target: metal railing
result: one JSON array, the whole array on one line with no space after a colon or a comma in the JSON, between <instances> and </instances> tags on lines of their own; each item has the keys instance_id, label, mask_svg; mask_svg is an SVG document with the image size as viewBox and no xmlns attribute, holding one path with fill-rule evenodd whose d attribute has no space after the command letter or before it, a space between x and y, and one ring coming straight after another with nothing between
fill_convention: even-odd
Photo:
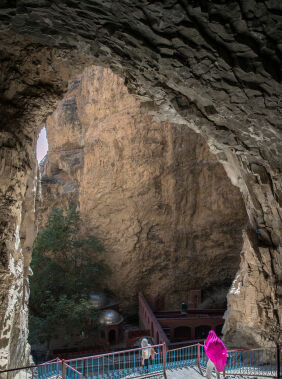
<instances>
[{"instance_id":1,"label":"metal railing","mask_svg":"<svg viewBox=\"0 0 282 379\"><path fill-rule=\"evenodd\" d=\"M165 369L164 356L166 353L164 344L152 346L154 353L154 359L149 360L148 368L142 364L142 351L149 348L142 348L126 350L124 351L98 355L84 358L67 360L65 362L76 370L82 373L84 377L88 379L109 378L143 377L148 377L152 374L163 374Z\"/></svg>"},{"instance_id":2,"label":"metal railing","mask_svg":"<svg viewBox=\"0 0 282 379\"><path fill-rule=\"evenodd\" d=\"M172 369L186 367L196 366L198 363L198 344L194 344L196 345L192 345L169 350L167 352L166 365L167 369Z\"/></svg>"},{"instance_id":3,"label":"metal railing","mask_svg":"<svg viewBox=\"0 0 282 379\"><path fill-rule=\"evenodd\" d=\"M224 377L235 376L260 377L281 378L281 346L270 348L249 349L233 350L227 350L227 362L224 373ZM202 374L206 369L208 359L204 350L204 346L200 343L199 350L198 366Z\"/></svg>"},{"instance_id":4,"label":"metal railing","mask_svg":"<svg viewBox=\"0 0 282 379\"><path fill-rule=\"evenodd\" d=\"M166 344L161 344L152 346L154 353L154 359L150 359L147 366L142 364L142 351L149 347L127 350L75 359L71 359L66 361L58 359L38 365L0 371L0 379L48 379L60 377L63 379L98 379L147 378L160 375L166 377L166 370L171 370L188 367L197 367L202 375L206 372L207 358L202 344L198 343L197 344L169 350L166 349ZM281 349L278 345L276 348L268 348L244 350L229 350L228 353L227 365L223 374L225 378L236 376L281 378L280 367L281 369Z\"/></svg>"},{"instance_id":5,"label":"metal railing","mask_svg":"<svg viewBox=\"0 0 282 379\"><path fill-rule=\"evenodd\" d=\"M244 375L249 376L272 377L280 378L280 370L277 366L277 361L279 356L280 351L275 348L266 348L264 349L257 349L237 351L229 351L228 354L229 355L227 364L225 370L226 375Z\"/></svg>"},{"instance_id":6,"label":"metal railing","mask_svg":"<svg viewBox=\"0 0 282 379\"><path fill-rule=\"evenodd\" d=\"M52 377L59 374L59 365L60 363L58 359L34 366L29 366L1 371L0 372L0 378L3 379L43 379Z\"/></svg>"},{"instance_id":7,"label":"metal railing","mask_svg":"<svg viewBox=\"0 0 282 379\"><path fill-rule=\"evenodd\" d=\"M64 373L62 373L62 377L66 379L82 379L83 374L78 371L66 363L64 363L63 367Z\"/></svg>"}]
</instances>

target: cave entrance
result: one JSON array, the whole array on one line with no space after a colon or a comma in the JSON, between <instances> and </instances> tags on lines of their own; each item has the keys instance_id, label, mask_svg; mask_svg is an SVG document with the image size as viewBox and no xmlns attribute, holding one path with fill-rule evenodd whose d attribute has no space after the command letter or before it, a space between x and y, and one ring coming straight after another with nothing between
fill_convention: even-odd
<instances>
[{"instance_id":1,"label":"cave entrance","mask_svg":"<svg viewBox=\"0 0 282 379\"><path fill-rule=\"evenodd\" d=\"M41 200L37 204L38 229L42 227L52 207L64 207L70 202L75 203L80 213L84 233L107 239L106 263L110 267L111 275L107 282L108 290L121 300L122 307L126 312L136 308L138 290L158 294L164 301L157 305L175 311L184 300L188 304L190 291L202 287L203 300L195 292L195 297L189 307L197 307L202 300L206 308L223 308L227 292L238 269L242 242L242 231L246 218L245 208L239 190L232 185L222 165L210 151L205 139L184 125L155 120L146 105L142 104L129 92L122 79L109 69L93 66L87 68L70 82L68 91L53 113L47 118L45 126L40 133L37 145L37 158L39 162L48 150L48 158L40 165L41 177ZM190 336L190 329L181 329L177 338ZM111 340L116 338L113 331L109 336ZM151 336L155 333L151 324ZM221 280L218 286L219 271Z\"/></svg>"},{"instance_id":2,"label":"cave entrance","mask_svg":"<svg viewBox=\"0 0 282 379\"><path fill-rule=\"evenodd\" d=\"M109 265L113 268L109 288L129 307L133 307L135 300L131 293L138 293L137 287L158 294L158 279L161 274L160 266L166 267L167 272L163 277L161 285L167 309L176 309L183 300L187 302L189 291L201 287L206 307L224 308L226 294L239 267L240 253L242 246L242 232L246 219L245 209L239 189L233 186L222 165L211 152L205 140L185 125L155 120L146 104L142 104L128 91L123 79L114 74L110 69L94 66L90 66L70 82L69 89L55 111L45 121L49 141L48 164L46 171L49 175L42 187L42 201L48 198L48 207L43 207L45 212L53 205L65 204L70 200L77 202L86 231L100 230L102 239L107 236ZM140 271L146 259L146 271L149 278L140 286ZM171 256L174 263L166 264L166 256ZM181 291L175 278L179 278L182 284ZM220 271L220 289L217 284ZM120 268L115 270L117 262ZM53 191L55 182L57 190Z\"/></svg>"}]
</instances>

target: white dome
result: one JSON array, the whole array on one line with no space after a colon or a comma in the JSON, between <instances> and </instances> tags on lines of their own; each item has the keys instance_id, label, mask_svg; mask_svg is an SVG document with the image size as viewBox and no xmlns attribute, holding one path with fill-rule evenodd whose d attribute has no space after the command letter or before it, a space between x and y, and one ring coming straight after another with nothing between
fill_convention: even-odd
<instances>
[{"instance_id":1,"label":"white dome","mask_svg":"<svg viewBox=\"0 0 282 379\"><path fill-rule=\"evenodd\" d=\"M108 300L104 293L93 293L89 295L89 301L93 307L93 308L98 310L103 308L108 305Z\"/></svg>"},{"instance_id":2,"label":"white dome","mask_svg":"<svg viewBox=\"0 0 282 379\"><path fill-rule=\"evenodd\" d=\"M122 322L123 321L123 317L115 310L109 309L108 310L104 310L100 315L99 320L99 324L104 326L115 325L116 325Z\"/></svg>"}]
</instances>

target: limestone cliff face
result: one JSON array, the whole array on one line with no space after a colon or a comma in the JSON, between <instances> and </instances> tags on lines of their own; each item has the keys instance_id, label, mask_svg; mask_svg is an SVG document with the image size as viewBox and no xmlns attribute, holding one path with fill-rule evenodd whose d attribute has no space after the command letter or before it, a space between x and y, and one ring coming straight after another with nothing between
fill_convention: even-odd
<instances>
[{"instance_id":1,"label":"limestone cliff face","mask_svg":"<svg viewBox=\"0 0 282 379\"><path fill-rule=\"evenodd\" d=\"M67 95L47 121L47 130L49 146L48 158L42 168L42 200L39 206L39 217L45 218L51 206L65 204L68 199L78 201L86 232L94 233L103 240L106 248L104 258L112 270L111 278L104 284L120 300L123 311L136 311L137 294L140 289L146 294L155 293L165 294L166 307L178 307L181 301L187 301L189 289L203 288L207 298L210 293L228 289L239 266L239 258L242 245L242 229L246 221L246 215L239 190L231 184L222 166L210 152L203 138L183 125L154 121L146 108L141 106L134 96L129 94L122 80L108 69L90 67L71 83Z\"/></svg>"}]
</instances>

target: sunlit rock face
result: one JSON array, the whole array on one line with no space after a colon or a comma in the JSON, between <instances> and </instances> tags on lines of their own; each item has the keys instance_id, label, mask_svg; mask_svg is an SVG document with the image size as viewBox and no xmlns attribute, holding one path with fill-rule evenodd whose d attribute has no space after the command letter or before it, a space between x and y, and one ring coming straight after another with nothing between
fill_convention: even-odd
<instances>
[{"instance_id":1,"label":"sunlit rock face","mask_svg":"<svg viewBox=\"0 0 282 379\"><path fill-rule=\"evenodd\" d=\"M84 231L99 236L105 244L104 260L113 272L104 284L118 299L124 312L136 312L138 293L141 289L145 294L159 293L165 296L166 308L179 308L182 301L187 301L189 289L202 288L205 295L218 292L224 296L239 266L239 257L242 246L242 229L247 220L240 192L231 183L222 166L210 152L203 138L183 125L154 121L146 107L129 94L121 78L108 69L91 67L70 83L68 92L46 124L49 146L48 158L42 168L41 185L42 198L38 210L38 219L44 221L53 205L59 206L66 205L67 201L78 202L84 226Z\"/></svg>"},{"instance_id":2,"label":"sunlit rock face","mask_svg":"<svg viewBox=\"0 0 282 379\"><path fill-rule=\"evenodd\" d=\"M271 309L266 305L269 299L279 308L280 304L276 301L275 294L276 280L273 271L271 256L267 248L263 248L259 249L256 240L256 236L252 231L248 230L243 233L244 240L240 268L233 282L228 295L229 308L224 317L226 321L224 327L225 340L234 346L238 347L242 345L242 341L245 341L249 347L264 346L269 338L269 330L276 336L278 342L281 337L281 330L274 321L278 315L277 311ZM266 331L261 334L254 334L252 329L256 327L257 318L262 321ZM270 279L266 282L266 276Z\"/></svg>"},{"instance_id":3,"label":"sunlit rock face","mask_svg":"<svg viewBox=\"0 0 282 379\"><path fill-rule=\"evenodd\" d=\"M16 183L14 188L7 191L8 198L1 208L2 212L0 218L3 227L12 216L16 225L15 233L13 235L11 230L7 229L1 244L0 275L1 284L0 291L1 304L0 311L0 367L6 367L7 363L10 367L14 367L20 364L26 364L30 362L30 348L27 343L28 331L27 323L28 319L28 308L29 288L28 277L31 273L29 266L31 255L31 248L35 235L35 194L37 178L35 174L35 163L34 161L33 168L28 176L25 190L22 194ZM16 166L10 172L6 172L4 176L0 178L1 189L5 188L5 182L11 180L9 186L11 186L11 182L18 183L19 177ZM17 197L23 199L22 209L19 209L16 201ZM16 156L11 149L9 157L13 161ZM9 237L13 240L14 247L9 240ZM1 154L5 156L5 149ZM20 163L14 160L15 164Z\"/></svg>"},{"instance_id":4,"label":"sunlit rock face","mask_svg":"<svg viewBox=\"0 0 282 379\"><path fill-rule=\"evenodd\" d=\"M248 329L248 338L242 344L248 345L250 337L267 345L280 340L277 330L281 330L281 243L281 208L282 204L281 165L281 4L281 0L211 1L193 1L185 2L166 0L157 3L138 0L105 1L95 0L52 2L48 0L15 2L6 0L1 2L0 46L1 90L0 104L1 136L1 210L0 214L1 252L1 311L10 301L9 291L15 280L7 281L7 277L13 278L8 262L17 255L15 247L16 233L27 183L32 165L35 135L66 90L68 79L86 66L93 63L110 67L124 79L128 88L149 104L158 119L186 125L200 133L208 142L210 148L224 165L233 183L241 189L254 238L250 242L259 261L265 287L271 286L272 296L255 296L258 318L250 324L251 313L240 327ZM4 354L8 345L17 345L17 337L5 332ZM253 293L243 292L238 295L244 304ZM242 306L236 317L243 320L246 309ZM264 258L265 254L270 259L271 273ZM0 328L3 333L5 323L1 317ZM233 309L232 296L228 308ZM24 280L25 274L21 271L20 277Z\"/></svg>"}]
</instances>

